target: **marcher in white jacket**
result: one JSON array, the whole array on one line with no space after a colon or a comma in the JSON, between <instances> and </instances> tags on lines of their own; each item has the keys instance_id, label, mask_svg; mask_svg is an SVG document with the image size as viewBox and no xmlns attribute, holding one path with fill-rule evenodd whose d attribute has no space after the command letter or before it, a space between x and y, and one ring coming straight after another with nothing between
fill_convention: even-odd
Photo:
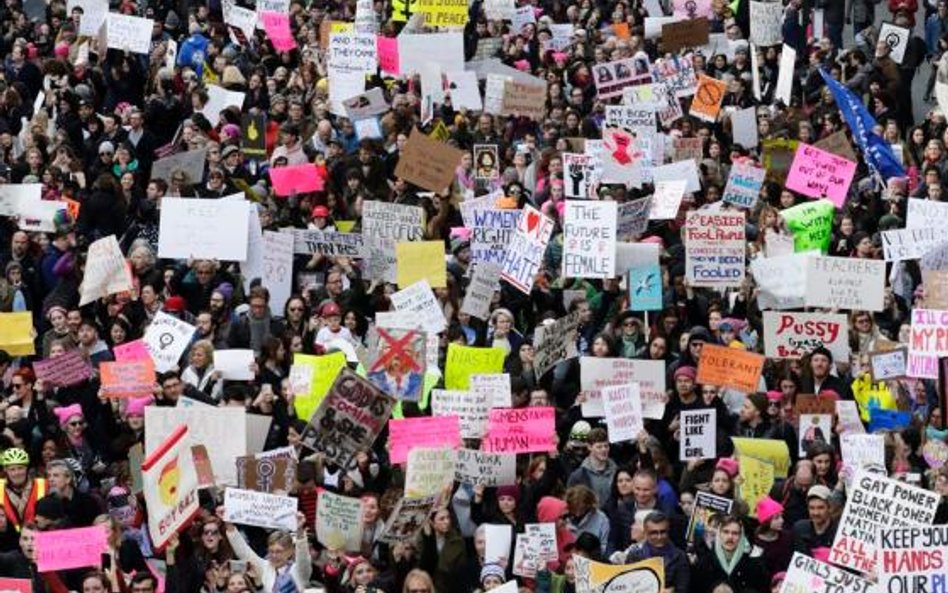
<instances>
[{"instance_id":1,"label":"marcher in white jacket","mask_svg":"<svg viewBox=\"0 0 948 593\"><path fill-rule=\"evenodd\" d=\"M297 513L297 521L298 527L295 535L282 531L273 532L267 540L268 550L266 559L260 557L249 546L242 535L233 524L226 523L226 533L231 546L238 557L252 564L263 581L263 590L268 593L302 592L307 588L312 572L312 563L309 553L309 544L306 536L305 517L302 513ZM290 579L296 588L288 588Z\"/></svg>"}]
</instances>

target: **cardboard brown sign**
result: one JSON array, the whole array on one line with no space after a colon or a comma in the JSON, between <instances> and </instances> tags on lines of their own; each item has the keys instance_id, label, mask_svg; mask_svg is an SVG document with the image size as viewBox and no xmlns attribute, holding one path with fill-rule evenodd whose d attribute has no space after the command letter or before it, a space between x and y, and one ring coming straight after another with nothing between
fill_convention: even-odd
<instances>
[{"instance_id":1,"label":"cardboard brown sign","mask_svg":"<svg viewBox=\"0 0 948 593\"><path fill-rule=\"evenodd\" d=\"M427 137L414 128L401 154L395 173L399 177L428 190L439 193L444 192L453 181L457 167L460 163L463 155L462 151Z\"/></svg>"},{"instance_id":2,"label":"cardboard brown sign","mask_svg":"<svg viewBox=\"0 0 948 593\"><path fill-rule=\"evenodd\" d=\"M682 49L707 45L709 41L709 22L707 18L692 19L669 23L662 25L662 43L665 51L675 53Z\"/></svg>"},{"instance_id":3,"label":"cardboard brown sign","mask_svg":"<svg viewBox=\"0 0 948 593\"><path fill-rule=\"evenodd\" d=\"M294 459L285 457L277 457L257 458L253 456L236 457L238 488L269 493L289 493L295 483L297 463Z\"/></svg>"},{"instance_id":4,"label":"cardboard brown sign","mask_svg":"<svg viewBox=\"0 0 948 593\"><path fill-rule=\"evenodd\" d=\"M532 84L513 81L505 81L502 103L502 110L504 115L512 115L521 116L540 121L544 118L546 111L546 84Z\"/></svg>"},{"instance_id":5,"label":"cardboard brown sign","mask_svg":"<svg viewBox=\"0 0 948 593\"><path fill-rule=\"evenodd\" d=\"M804 414L835 414L835 402L832 398L809 394L797 394L794 410L796 416Z\"/></svg>"},{"instance_id":6,"label":"cardboard brown sign","mask_svg":"<svg viewBox=\"0 0 948 593\"><path fill-rule=\"evenodd\" d=\"M838 131L814 143L816 147L851 161L858 162L858 158L849 141L843 131Z\"/></svg>"}]
</instances>

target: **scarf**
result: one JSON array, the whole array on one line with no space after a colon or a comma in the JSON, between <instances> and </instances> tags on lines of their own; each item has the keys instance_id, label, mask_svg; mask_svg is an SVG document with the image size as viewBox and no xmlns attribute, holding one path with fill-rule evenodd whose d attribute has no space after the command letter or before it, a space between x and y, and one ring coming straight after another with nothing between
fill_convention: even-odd
<instances>
[{"instance_id":1,"label":"scarf","mask_svg":"<svg viewBox=\"0 0 948 593\"><path fill-rule=\"evenodd\" d=\"M264 340L269 335L270 317L269 311L260 319L249 316L250 342L250 347L256 354L261 351Z\"/></svg>"},{"instance_id":2,"label":"scarf","mask_svg":"<svg viewBox=\"0 0 948 593\"><path fill-rule=\"evenodd\" d=\"M722 546L720 538L716 539L714 545L714 552L719 564L729 577L733 572L739 563L744 554L748 552L750 548L749 544L745 537L741 536L740 540L737 547L728 561L725 551Z\"/></svg>"},{"instance_id":3,"label":"scarf","mask_svg":"<svg viewBox=\"0 0 948 593\"><path fill-rule=\"evenodd\" d=\"M297 593L298 589L293 579L292 570L292 562L281 569L277 570L272 593Z\"/></svg>"}]
</instances>

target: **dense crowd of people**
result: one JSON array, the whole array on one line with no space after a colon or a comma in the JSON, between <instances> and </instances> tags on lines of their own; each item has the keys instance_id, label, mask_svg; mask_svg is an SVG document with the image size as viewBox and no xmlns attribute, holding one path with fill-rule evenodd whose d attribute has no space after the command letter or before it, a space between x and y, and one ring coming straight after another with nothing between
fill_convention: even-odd
<instances>
[{"instance_id":1,"label":"dense crowd of people","mask_svg":"<svg viewBox=\"0 0 948 593\"><path fill-rule=\"evenodd\" d=\"M325 34L331 22L352 22L357 2L292 0L288 11L297 49L277 52L263 28L249 38L223 21L222 3L120 1L110 11L154 19L149 55L103 48L96 38L78 34L87 11L70 3L9 0L0 8L4 62L0 82L0 180L6 185L41 184L43 201L69 201L42 231L9 212L0 187L0 312L31 314L36 355L0 353L2 432L0 439L0 577L30 579L33 592L239 592L464 593L488 591L516 578L519 589L547 593L577 592L577 558L622 565L660 557L666 593L778 592L794 551L826 561L848 494L836 420L831 434L816 435L799 426L798 394L855 402L868 423L868 354L908 344L912 312L934 294L915 261L888 262L883 309L845 311L851 357L844 361L822 346L797 360L768 358L757 392L697 382L702 349L710 344L763 353L763 315L752 273L740 286L709 290L685 281L687 249L680 238L686 212L719 204L733 163L766 165L761 143L778 139L814 143L843 130L859 155L857 173L833 220L828 255L842 258L883 259L882 230L904 228L909 198L941 201L948 178L948 119L935 104L941 56L948 46L948 0L783 0L782 47L749 45L751 0L696 2L723 43L680 54L697 72L727 82L721 115L714 123L689 116L690 94L678 97L685 114L655 132L668 138L701 138L700 191L686 193L676 218L651 222L637 241L659 244L662 309L648 313L632 310L625 269L604 280L563 278L564 153L584 152L577 140L600 140L607 106L622 100L598 98L594 66L632 57L653 64L670 59L661 35L645 34L645 18L684 14L687 2L519 0L536 17L518 31L509 21L487 19L497 2L471 1L463 34L465 60L488 58L546 83L546 114L539 119L452 108L450 94L424 121L417 78L374 73L364 88L380 88L389 107L377 117L381 137L360 137L355 121L333 109ZM454 482L411 541L382 542L386 521L403 495L405 465L391 462L385 432L344 467L300 444L309 418L298 417L289 373L295 354L327 355L343 340L355 349L372 351L376 313L391 311L394 284L370 280L360 259L316 253L294 256L292 293L277 316L269 309L272 291L232 261L158 258L161 204L180 198L218 199L235 193L252 202L264 232L290 228L358 232L364 204L379 201L424 208L426 240L443 241L448 284L434 293L449 325L439 336L438 364L443 372L448 344L503 348L513 407L555 406L557 449L517 456L517 484L495 487ZM292 447L299 466L289 494L299 499L298 529L291 533L224 522L221 488L202 489L200 514L161 550L150 542L144 498L133 486L135 447L143 447L147 406L175 407L181 397L273 417L263 450ZM485 320L461 311L474 265L460 204L499 191L496 208L537 208L557 224L529 295L502 281ZM46 385L32 365L77 351L93 368L115 359L115 348L139 340L159 312L198 328L178 366L156 375L153 392L119 401L101 390L98 373L69 388ZM885 458L876 460L890 476L948 494L948 473L921 454L926 442L945 440L944 387L933 379L898 378L871 386L872 397L910 417L885 431ZM638 439L611 443L604 418L584 415L581 360L587 356L664 362L667 398L662 417L647 419ZM416 129L466 153L446 192L427 192L395 174L403 147ZM94 525L108 530L108 548L99 567L38 572L36 534ZM508 525L516 535L531 523L555 523L556 558L526 574L510 562L485 561L486 525ZM746 263L765 257L769 242L793 235L780 213L809 199L769 175L746 219ZM786 442L790 467L765 497L749 502L732 436ZM130 271L133 288L79 306L89 244L112 234L117 239ZM904 176L881 175L865 157L821 70L859 97L875 121L874 130L899 160ZM331 549L315 539L317 499L325 490L362 499L363 537L357 548ZM536 329L575 312L577 355L540 374L534 367ZM715 410L716 458L680 462L681 412ZM324 183L321 191L276 196L269 170L311 162ZM380 37L393 37L406 27L426 32L411 15L416 2L371 2ZM216 349L253 349L253 381L224 380L213 364ZM178 169L161 178L152 173L156 161L206 148L200 179ZM755 106L759 146L737 144L729 112ZM243 105L226 108L214 124L202 112L212 86L245 93ZM653 194L654 186L602 183L594 198L623 204ZM733 503L695 530L688 525L700 493L709 493ZM876 25L878 14L911 31L899 63ZM776 98L784 48L796 51L791 103ZM249 154L245 115L264 117L265 154ZM924 114L915 110L914 77L927 77ZM407 417L431 415L426 398L400 406ZM565 47L550 45L559 26L571 28ZM948 508L940 505L935 522L948 523Z\"/></svg>"}]
</instances>

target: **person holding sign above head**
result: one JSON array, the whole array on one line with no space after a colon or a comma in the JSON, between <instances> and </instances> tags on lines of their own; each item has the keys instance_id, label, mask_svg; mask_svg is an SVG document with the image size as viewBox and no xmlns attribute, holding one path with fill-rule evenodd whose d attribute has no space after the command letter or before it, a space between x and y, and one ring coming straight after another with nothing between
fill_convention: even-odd
<instances>
[{"instance_id":1,"label":"person holding sign above head","mask_svg":"<svg viewBox=\"0 0 948 593\"><path fill-rule=\"evenodd\" d=\"M277 592L292 591L301 591L306 588L312 573L312 562L309 555L309 545L306 535L306 519L302 512L297 512L297 530L294 535L283 531L273 531L267 539L267 555L265 559L260 557L250 547L244 537L232 523L225 523L226 537L238 558L252 564L263 583L264 590ZM218 512L224 512L222 506Z\"/></svg>"}]
</instances>

